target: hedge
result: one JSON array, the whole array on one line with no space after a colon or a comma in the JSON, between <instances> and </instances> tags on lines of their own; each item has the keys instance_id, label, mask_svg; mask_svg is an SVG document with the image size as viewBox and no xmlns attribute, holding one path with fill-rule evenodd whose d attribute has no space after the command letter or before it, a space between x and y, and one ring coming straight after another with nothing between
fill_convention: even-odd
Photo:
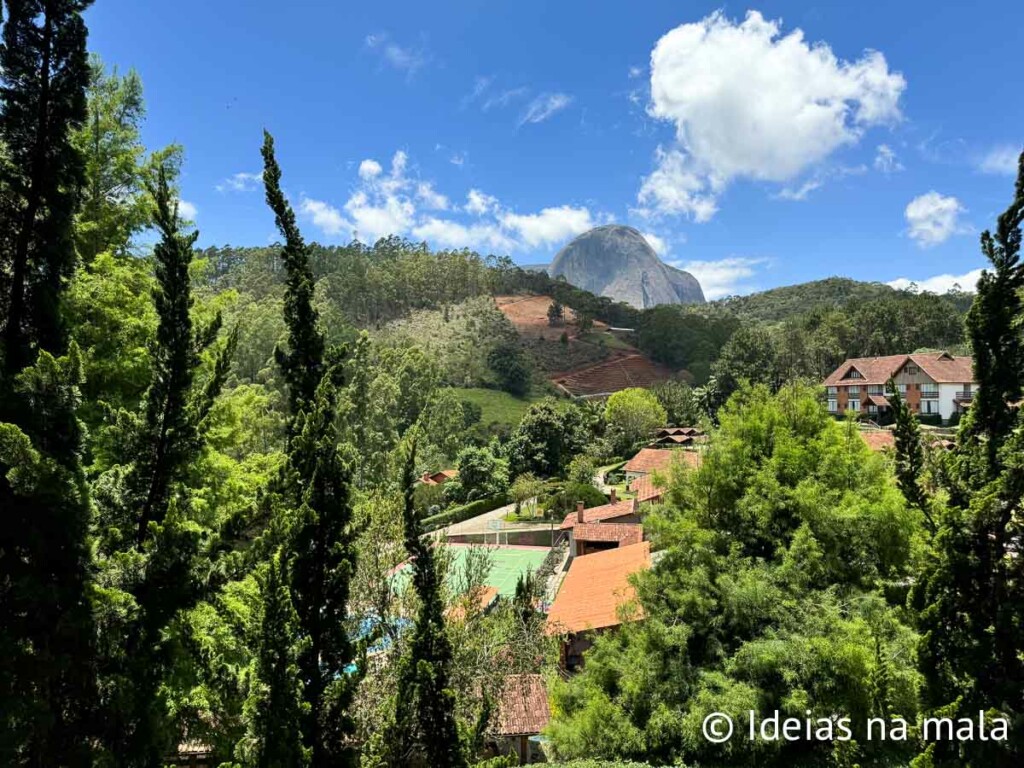
<instances>
[{"instance_id":1,"label":"hedge","mask_svg":"<svg viewBox=\"0 0 1024 768\"><path fill-rule=\"evenodd\" d=\"M505 493L492 497L473 501L462 505L456 506L438 514L424 518L421 522L423 530L429 532L453 524L467 520L511 503L509 496Z\"/></svg>"}]
</instances>

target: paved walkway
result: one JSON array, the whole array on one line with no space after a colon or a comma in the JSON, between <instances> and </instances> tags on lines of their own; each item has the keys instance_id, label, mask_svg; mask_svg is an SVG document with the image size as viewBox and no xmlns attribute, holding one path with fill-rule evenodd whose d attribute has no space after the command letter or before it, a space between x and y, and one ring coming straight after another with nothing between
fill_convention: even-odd
<instances>
[{"instance_id":1,"label":"paved walkway","mask_svg":"<svg viewBox=\"0 0 1024 768\"><path fill-rule=\"evenodd\" d=\"M553 524L549 522L505 522L504 517L515 511L515 504L513 503L458 523L453 524L437 531L445 536L488 534L493 534L497 532L496 522L500 522L500 532L510 532L545 531L551 529Z\"/></svg>"}]
</instances>

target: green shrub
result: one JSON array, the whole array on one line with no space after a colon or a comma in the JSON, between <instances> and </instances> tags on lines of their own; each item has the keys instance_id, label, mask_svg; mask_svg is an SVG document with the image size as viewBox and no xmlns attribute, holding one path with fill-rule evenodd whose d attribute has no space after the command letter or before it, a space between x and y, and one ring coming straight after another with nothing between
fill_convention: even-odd
<instances>
[{"instance_id":1,"label":"green shrub","mask_svg":"<svg viewBox=\"0 0 1024 768\"><path fill-rule=\"evenodd\" d=\"M511 503L508 494L501 494L488 498L480 499L461 505L453 507L441 513L422 519L422 528L427 532L456 523L464 521L476 516L496 509Z\"/></svg>"}]
</instances>

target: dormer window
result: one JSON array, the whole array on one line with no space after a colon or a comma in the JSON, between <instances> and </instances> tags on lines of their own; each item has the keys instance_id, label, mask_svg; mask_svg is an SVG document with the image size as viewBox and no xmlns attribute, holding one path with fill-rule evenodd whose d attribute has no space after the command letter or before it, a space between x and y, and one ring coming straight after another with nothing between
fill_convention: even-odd
<instances>
[{"instance_id":1,"label":"dormer window","mask_svg":"<svg viewBox=\"0 0 1024 768\"><path fill-rule=\"evenodd\" d=\"M851 379L859 379L863 378L861 374L858 370L851 368L847 373L844 378Z\"/></svg>"},{"instance_id":2,"label":"dormer window","mask_svg":"<svg viewBox=\"0 0 1024 768\"><path fill-rule=\"evenodd\" d=\"M920 373L920 370L918 366L912 364L908 364L904 370L907 375L916 375Z\"/></svg>"}]
</instances>

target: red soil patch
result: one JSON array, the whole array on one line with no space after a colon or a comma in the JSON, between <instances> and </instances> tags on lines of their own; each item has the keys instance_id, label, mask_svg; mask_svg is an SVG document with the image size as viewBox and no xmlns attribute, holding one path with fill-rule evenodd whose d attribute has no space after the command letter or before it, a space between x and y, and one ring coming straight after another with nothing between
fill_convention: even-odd
<instances>
[{"instance_id":1,"label":"red soil patch","mask_svg":"<svg viewBox=\"0 0 1024 768\"><path fill-rule=\"evenodd\" d=\"M495 296L496 307L505 314L521 335L537 336L545 332L560 334L564 330L570 339L574 339L580 331L573 321L571 309L566 308L564 324L550 327L547 312L554 301L548 296ZM592 327L596 331L601 331L607 328L606 324L595 320Z\"/></svg>"}]
</instances>

